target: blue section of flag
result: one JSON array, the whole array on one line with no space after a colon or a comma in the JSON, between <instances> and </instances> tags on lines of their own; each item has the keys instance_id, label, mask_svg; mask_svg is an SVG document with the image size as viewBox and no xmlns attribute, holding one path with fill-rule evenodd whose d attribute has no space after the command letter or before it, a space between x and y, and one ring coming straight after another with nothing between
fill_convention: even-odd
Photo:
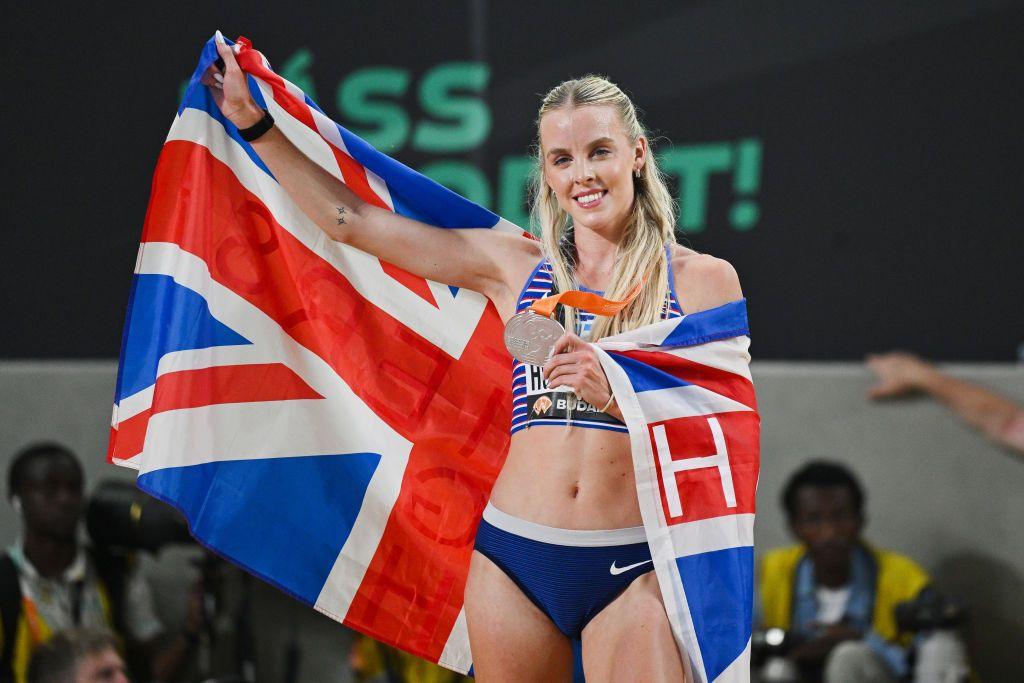
<instances>
[{"instance_id":1,"label":"blue section of flag","mask_svg":"<svg viewBox=\"0 0 1024 683\"><path fill-rule=\"evenodd\" d=\"M187 102L195 90L206 90L205 86L201 85L201 80L208 67L216 61L218 57L215 41L215 37L211 37L204 45L200 53L199 60L186 88L186 93L185 97L179 105L178 110L179 115L188 106ZM233 43L226 40L229 45Z\"/></svg>"},{"instance_id":2,"label":"blue section of flag","mask_svg":"<svg viewBox=\"0 0 1024 683\"><path fill-rule=\"evenodd\" d=\"M359 163L386 182L396 212L406 215L439 227L454 228L492 228L500 218L492 212L470 201L399 162L376 150L360 138L338 125L339 131L350 155ZM413 205L419 210L412 212Z\"/></svg>"},{"instance_id":3,"label":"blue section of flag","mask_svg":"<svg viewBox=\"0 0 1024 683\"><path fill-rule=\"evenodd\" d=\"M430 217L420 212L406 202L403 197L392 194L391 199L394 210L398 214L414 220L430 223Z\"/></svg>"},{"instance_id":4,"label":"blue section of flag","mask_svg":"<svg viewBox=\"0 0 1024 683\"><path fill-rule=\"evenodd\" d=\"M176 282L169 275L135 275L129 318L124 338L115 402L155 384L159 360L169 352L225 346L250 344L248 340L213 317L207 302L196 292Z\"/></svg>"},{"instance_id":5,"label":"blue section of flag","mask_svg":"<svg viewBox=\"0 0 1024 683\"><path fill-rule=\"evenodd\" d=\"M198 81L202 75L217 57L212 37L203 48L199 64L191 79L178 111L179 116L187 108L193 108L205 112L220 123L229 136L239 144L253 162L268 175L274 177L267 166L255 153L250 144L246 142L240 137L237 127L224 117L215 103L209 88ZM246 76L250 93L257 105L262 108L267 109L266 101L255 80L252 76Z\"/></svg>"},{"instance_id":6,"label":"blue section of flag","mask_svg":"<svg viewBox=\"0 0 1024 683\"><path fill-rule=\"evenodd\" d=\"M342 454L216 462L156 470L139 476L138 485L148 493L177 507L187 517L192 533L199 541L311 605L316 601L341 550L350 535L371 478L382 457L375 453Z\"/></svg>"},{"instance_id":7,"label":"blue section of flag","mask_svg":"<svg viewBox=\"0 0 1024 683\"><path fill-rule=\"evenodd\" d=\"M743 652L751 636L753 595L753 547L744 546L681 557L676 560L708 681L713 681Z\"/></svg>"},{"instance_id":8,"label":"blue section of flag","mask_svg":"<svg viewBox=\"0 0 1024 683\"><path fill-rule=\"evenodd\" d=\"M639 392L690 386L690 383L648 364L614 352L609 352L610 357L625 370L635 392Z\"/></svg>"},{"instance_id":9,"label":"blue section of flag","mask_svg":"<svg viewBox=\"0 0 1024 683\"><path fill-rule=\"evenodd\" d=\"M684 316L676 327L662 342L662 346L689 346L707 343L713 341L749 334L745 298L715 308Z\"/></svg>"},{"instance_id":10,"label":"blue section of flag","mask_svg":"<svg viewBox=\"0 0 1024 683\"><path fill-rule=\"evenodd\" d=\"M324 113L322 109L307 95L304 95L304 102L309 106L322 114Z\"/></svg>"}]
</instances>

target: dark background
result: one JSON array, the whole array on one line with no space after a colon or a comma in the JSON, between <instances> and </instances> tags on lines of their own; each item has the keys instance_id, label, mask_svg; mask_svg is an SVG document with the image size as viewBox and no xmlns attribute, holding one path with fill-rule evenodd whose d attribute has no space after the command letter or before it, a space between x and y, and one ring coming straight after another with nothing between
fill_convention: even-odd
<instances>
[{"instance_id":1,"label":"dark background","mask_svg":"<svg viewBox=\"0 0 1024 683\"><path fill-rule=\"evenodd\" d=\"M229 36L246 35L275 64L305 46L315 55L310 70L322 108L345 124L334 106L334 90L347 73L363 66L392 65L420 74L441 61L487 61L492 69L487 100L494 123L486 145L464 156L482 165L494 185L499 158L528 150L539 94L566 78L589 72L605 73L631 94L664 147L757 137L763 145L758 224L749 232L732 229L727 216L735 192L727 175L712 179L707 227L684 238L692 247L730 260L740 273L749 302L756 359L851 359L896 346L939 359L1011 361L1024 351L1023 229L1021 68L1024 63L1024 2L683 2L495 3L463 1L431 3L334 3L290 9L282 2L244 10L241 3L144 3L116 12L80 5L31 10L27 3L5 8L3 140L2 283L5 318L0 341L1 358L112 358L118 355L123 316L154 165L176 107L180 83L190 74L202 44L219 27ZM395 156L414 166L431 159L400 149ZM413 87L407 105L419 117Z\"/></svg>"}]
</instances>

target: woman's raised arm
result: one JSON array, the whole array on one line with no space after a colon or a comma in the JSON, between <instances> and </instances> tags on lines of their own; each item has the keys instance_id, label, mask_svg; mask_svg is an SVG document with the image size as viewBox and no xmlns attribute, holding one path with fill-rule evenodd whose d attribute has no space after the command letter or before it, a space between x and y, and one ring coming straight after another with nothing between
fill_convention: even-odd
<instances>
[{"instance_id":1,"label":"woman's raised arm","mask_svg":"<svg viewBox=\"0 0 1024 683\"><path fill-rule=\"evenodd\" d=\"M525 237L488 230L437 228L366 203L336 178L305 155L275 126L252 143L254 149L290 197L310 219L331 238L372 254L419 276L480 292L492 299L515 281L526 262L533 264L540 255L540 245ZM265 115L249 94L244 73L238 65L231 47L219 40L216 47L225 64L223 75L212 65L203 78L222 113L240 129L249 128Z\"/></svg>"}]
</instances>

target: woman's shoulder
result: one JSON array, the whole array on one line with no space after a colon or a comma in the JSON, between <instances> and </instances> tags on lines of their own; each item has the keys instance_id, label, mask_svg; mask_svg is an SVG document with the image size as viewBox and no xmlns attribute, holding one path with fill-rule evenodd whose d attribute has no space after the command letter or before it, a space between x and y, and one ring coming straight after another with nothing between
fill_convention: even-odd
<instances>
[{"instance_id":1,"label":"woman's shoulder","mask_svg":"<svg viewBox=\"0 0 1024 683\"><path fill-rule=\"evenodd\" d=\"M741 299L743 295L738 276L733 266L726 260L698 252L678 244L671 244L671 259L674 284L680 306L685 313L692 313L713 308L734 301Z\"/></svg>"}]
</instances>

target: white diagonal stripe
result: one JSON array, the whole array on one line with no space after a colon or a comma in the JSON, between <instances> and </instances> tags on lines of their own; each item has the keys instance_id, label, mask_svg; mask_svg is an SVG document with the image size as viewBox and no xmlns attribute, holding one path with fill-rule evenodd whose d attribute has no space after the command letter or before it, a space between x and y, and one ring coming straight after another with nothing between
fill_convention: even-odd
<instances>
[{"instance_id":1,"label":"white diagonal stripe","mask_svg":"<svg viewBox=\"0 0 1024 683\"><path fill-rule=\"evenodd\" d=\"M730 412L751 411L751 408L731 399L696 385L638 392L636 396L646 420L651 423L680 418Z\"/></svg>"},{"instance_id":2,"label":"white diagonal stripe","mask_svg":"<svg viewBox=\"0 0 1024 683\"><path fill-rule=\"evenodd\" d=\"M667 532L671 538L677 557L682 557L738 547L753 547L754 514L750 513L743 513L678 524L668 528Z\"/></svg>"},{"instance_id":3,"label":"white diagonal stripe","mask_svg":"<svg viewBox=\"0 0 1024 683\"><path fill-rule=\"evenodd\" d=\"M468 672L472 664L465 610L463 606L458 616L443 650L438 663L450 669L464 673Z\"/></svg>"}]
</instances>

